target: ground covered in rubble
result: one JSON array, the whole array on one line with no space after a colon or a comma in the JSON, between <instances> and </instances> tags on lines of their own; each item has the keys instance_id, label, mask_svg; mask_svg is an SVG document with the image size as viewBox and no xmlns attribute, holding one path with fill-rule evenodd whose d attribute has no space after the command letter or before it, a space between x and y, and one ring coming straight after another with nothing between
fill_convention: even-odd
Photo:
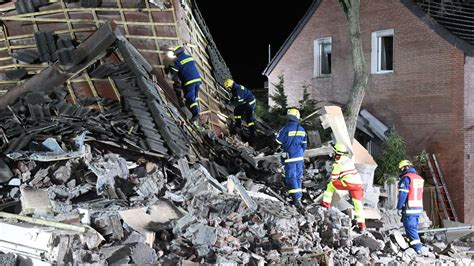
<instances>
[{"instance_id":1,"label":"ground covered in rubble","mask_svg":"<svg viewBox=\"0 0 474 266\"><path fill-rule=\"evenodd\" d=\"M49 236L52 240L43 254L45 260L59 264L68 263L148 264L157 263L170 265L198 263L214 263L230 265L242 264L257 265L264 263L340 264L344 265L377 263L407 263L411 262L456 264L468 260L451 253L435 254L432 247L424 249L424 255L417 255L413 249L400 247L391 230L383 231L369 231L362 235L354 233L351 218L336 208L324 209L310 199L321 193L321 186L307 189L313 196L306 199L306 212L300 213L287 203L281 180L281 174L272 162L252 163L256 151L236 138L219 138L210 132L202 137L210 147L209 158L190 163L186 158L165 160L105 146L97 140L106 134L87 130L95 120L80 124L79 118L71 129L62 131L58 137L50 139L35 133L23 146L5 145L8 157L2 161L2 170L10 173L1 188L4 204L21 201L21 206L13 204L4 209L67 225L90 225L85 232L71 232L66 229L56 230ZM114 124L116 116L127 117L126 113L117 112L100 124L105 128ZM3 230L23 223L11 217L2 221ZM29 113L19 111L3 116L27 120ZM322 182L317 175L305 177L316 183ZM0 258L8 262L12 255L7 253ZM71 126L62 119L56 121L64 127ZM47 230L57 225L36 226ZM56 161L57 156L68 158ZM56 158L46 161L37 158ZM438 242L434 236L431 241Z\"/></svg>"}]
</instances>

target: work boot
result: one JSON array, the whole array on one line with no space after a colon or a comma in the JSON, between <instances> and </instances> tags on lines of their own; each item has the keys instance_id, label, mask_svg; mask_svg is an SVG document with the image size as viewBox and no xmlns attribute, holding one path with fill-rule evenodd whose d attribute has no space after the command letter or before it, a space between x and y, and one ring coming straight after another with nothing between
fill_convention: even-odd
<instances>
[{"instance_id":1,"label":"work boot","mask_svg":"<svg viewBox=\"0 0 474 266\"><path fill-rule=\"evenodd\" d=\"M321 205L322 207L326 208L326 209L330 207L331 204L323 201L322 200Z\"/></svg>"},{"instance_id":2,"label":"work boot","mask_svg":"<svg viewBox=\"0 0 474 266\"><path fill-rule=\"evenodd\" d=\"M293 202L294 206L298 209L297 210L303 213L305 212L305 209L303 205L302 204L300 199L295 199L297 200L293 200Z\"/></svg>"},{"instance_id":3,"label":"work boot","mask_svg":"<svg viewBox=\"0 0 474 266\"><path fill-rule=\"evenodd\" d=\"M365 223L358 223L358 225L355 230L357 233L361 234L365 234L366 230L366 228Z\"/></svg>"},{"instance_id":4,"label":"work boot","mask_svg":"<svg viewBox=\"0 0 474 266\"><path fill-rule=\"evenodd\" d=\"M199 114L195 114L190 118L190 122L192 123L196 123L194 122L199 120Z\"/></svg>"}]
</instances>

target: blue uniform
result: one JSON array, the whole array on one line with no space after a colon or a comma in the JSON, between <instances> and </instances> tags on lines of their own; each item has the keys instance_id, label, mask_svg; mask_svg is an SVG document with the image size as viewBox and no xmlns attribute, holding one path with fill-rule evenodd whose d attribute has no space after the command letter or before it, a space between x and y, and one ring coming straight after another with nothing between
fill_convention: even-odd
<instances>
[{"instance_id":1,"label":"blue uniform","mask_svg":"<svg viewBox=\"0 0 474 266\"><path fill-rule=\"evenodd\" d=\"M300 125L299 121L289 120L283 129L278 133L277 142L282 145L282 150L286 153L286 157L284 161L285 169L285 181L289 194L292 196L293 200L299 200L302 196L302 181L304 161L304 153L307 147L307 139L305 129Z\"/></svg>"},{"instance_id":2,"label":"blue uniform","mask_svg":"<svg viewBox=\"0 0 474 266\"><path fill-rule=\"evenodd\" d=\"M202 82L201 77L194 60L191 56L184 52L178 54L174 64L173 69L177 74L181 82L184 92L184 96L186 100L186 104L191 111L194 117L199 114L198 95L200 87L199 87Z\"/></svg>"},{"instance_id":3,"label":"blue uniform","mask_svg":"<svg viewBox=\"0 0 474 266\"><path fill-rule=\"evenodd\" d=\"M242 118L246 121L248 127L251 134L253 135L255 131L255 118L254 114L256 105L256 101L255 97L251 91L243 86L236 83L234 83L231 89L232 96L231 101L236 106L234 110L234 114L235 124L236 127L240 127Z\"/></svg>"},{"instance_id":4,"label":"blue uniform","mask_svg":"<svg viewBox=\"0 0 474 266\"><path fill-rule=\"evenodd\" d=\"M410 240L410 245L416 250L414 251L419 251L422 247L418 232L419 217L423 210L423 208L417 208L409 207L408 204L410 188L410 178L405 174L409 173L416 174L416 170L413 168L408 168L407 171L400 175L398 200L397 209L402 210L402 220L407 236Z\"/></svg>"}]
</instances>

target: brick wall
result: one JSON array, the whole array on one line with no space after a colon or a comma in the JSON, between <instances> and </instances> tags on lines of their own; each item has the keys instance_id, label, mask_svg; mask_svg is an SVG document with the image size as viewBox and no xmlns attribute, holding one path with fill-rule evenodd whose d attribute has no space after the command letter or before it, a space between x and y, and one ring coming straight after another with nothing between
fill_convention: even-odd
<instances>
[{"instance_id":1,"label":"brick wall","mask_svg":"<svg viewBox=\"0 0 474 266\"><path fill-rule=\"evenodd\" d=\"M465 75L464 108L464 137L465 141L464 162L464 182L465 198L464 205L465 221L474 221L474 205L473 207L474 199L474 57L466 57L465 66Z\"/></svg>"},{"instance_id":2,"label":"brick wall","mask_svg":"<svg viewBox=\"0 0 474 266\"><path fill-rule=\"evenodd\" d=\"M371 74L363 106L389 126L392 126L406 138L410 154L414 155L424 149L437 154L457 211L462 218L465 207L471 202L466 195L473 195L472 187L465 191L463 179L464 173L464 163L461 158L464 154L464 55L462 51L452 46L430 29L397 0L362 0L361 13L361 35L367 63L370 72L371 32L394 28L394 74ZM351 56L345 17L335 0L323 0L320 6L269 76L269 82L276 82L278 74L285 73L285 87L291 104L295 104L301 98L303 82L312 82L312 94L317 99L328 102L345 103L348 98L352 81ZM313 78L313 40L324 37L332 37L332 76L323 78ZM474 222L473 217L470 213L467 221Z\"/></svg>"}]
</instances>

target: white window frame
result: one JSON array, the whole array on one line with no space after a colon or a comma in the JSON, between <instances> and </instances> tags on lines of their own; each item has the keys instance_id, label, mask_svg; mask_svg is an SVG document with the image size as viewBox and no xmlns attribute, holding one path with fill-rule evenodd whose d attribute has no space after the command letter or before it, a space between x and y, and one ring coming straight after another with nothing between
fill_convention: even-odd
<instances>
[{"instance_id":1,"label":"white window frame","mask_svg":"<svg viewBox=\"0 0 474 266\"><path fill-rule=\"evenodd\" d=\"M321 57L320 44L323 43L330 43L331 45L331 60L332 58L332 37L327 37L323 38L319 38L315 40L314 41L314 45L313 49L314 53L313 72L313 77L326 77L331 76L332 72L332 68L331 70L331 74L321 74Z\"/></svg>"},{"instance_id":2,"label":"white window frame","mask_svg":"<svg viewBox=\"0 0 474 266\"><path fill-rule=\"evenodd\" d=\"M381 70L381 49L379 49L381 46L381 42L382 38L381 37L389 36L393 36L394 38L394 29L389 29L380 31L374 32L372 32L372 40L371 61L371 73L374 74L380 74L393 73L394 71L393 69L391 70ZM393 47L393 56L394 58L395 50ZM394 64L392 65L393 67L392 68L394 68Z\"/></svg>"}]
</instances>

